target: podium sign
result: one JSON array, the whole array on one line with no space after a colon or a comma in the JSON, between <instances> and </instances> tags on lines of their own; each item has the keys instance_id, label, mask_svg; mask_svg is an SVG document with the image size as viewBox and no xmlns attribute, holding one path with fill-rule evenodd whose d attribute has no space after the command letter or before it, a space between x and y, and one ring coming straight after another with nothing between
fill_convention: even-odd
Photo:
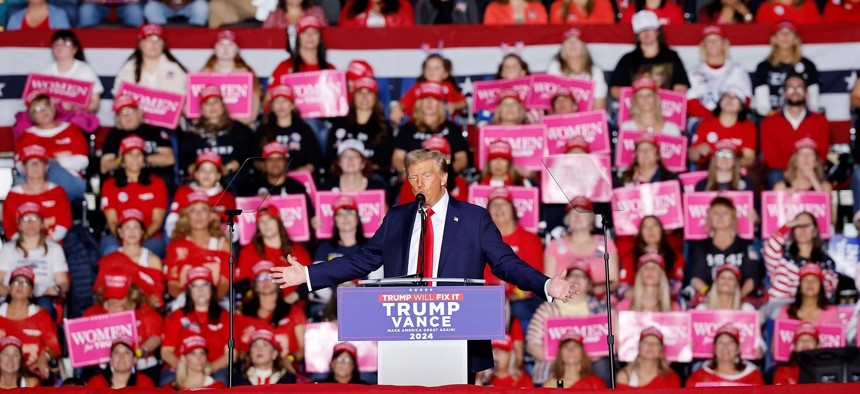
<instances>
[{"instance_id":1,"label":"podium sign","mask_svg":"<svg viewBox=\"0 0 860 394\"><path fill-rule=\"evenodd\" d=\"M480 340L505 339L504 291L502 286L437 286L433 287L390 287L338 288L338 329L340 341L397 341Z\"/></svg>"}]
</instances>

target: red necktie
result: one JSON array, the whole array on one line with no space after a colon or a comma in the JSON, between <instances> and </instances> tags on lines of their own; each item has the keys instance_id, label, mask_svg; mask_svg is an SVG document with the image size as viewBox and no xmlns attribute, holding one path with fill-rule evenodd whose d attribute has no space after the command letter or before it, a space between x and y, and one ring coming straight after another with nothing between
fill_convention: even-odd
<instances>
[{"instance_id":1,"label":"red necktie","mask_svg":"<svg viewBox=\"0 0 860 394\"><path fill-rule=\"evenodd\" d=\"M431 207L426 210L427 215L425 220L426 226L425 240L423 270L425 277L429 278L433 277L433 262L434 240L433 224L431 218L434 213Z\"/></svg>"}]
</instances>

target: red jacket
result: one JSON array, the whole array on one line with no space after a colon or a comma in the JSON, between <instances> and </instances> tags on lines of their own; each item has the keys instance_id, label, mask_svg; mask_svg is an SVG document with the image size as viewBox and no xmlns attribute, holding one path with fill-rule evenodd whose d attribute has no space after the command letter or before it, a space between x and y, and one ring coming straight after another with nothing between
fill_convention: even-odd
<instances>
[{"instance_id":1,"label":"red jacket","mask_svg":"<svg viewBox=\"0 0 860 394\"><path fill-rule=\"evenodd\" d=\"M385 27L400 26L413 26L415 23L414 11L411 2L400 0L397 13L391 14L383 14L385 22ZM350 10L354 3L354 0L350 0L343 7L339 17L339 26L366 27L369 11L366 10L350 18L349 14ZM368 1L368 9L373 2Z\"/></svg>"},{"instance_id":2,"label":"red jacket","mask_svg":"<svg viewBox=\"0 0 860 394\"><path fill-rule=\"evenodd\" d=\"M826 158L830 143L829 123L825 117L818 113L807 111L806 116L802 121L797 130L792 129L791 124L785 116L783 110L763 119L760 126L762 143L761 148L764 162L769 168L785 170L789 159L795 151L795 141L808 137L814 140L817 146L816 151L823 162Z\"/></svg>"},{"instance_id":3,"label":"red jacket","mask_svg":"<svg viewBox=\"0 0 860 394\"><path fill-rule=\"evenodd\" d=\"M761 5L757 10L755 22L765 24L776 24L783 20L790 20L796 24L817 23L821 23L821 16L814 1L806 0L798 7L794 7L789 4L779 4L771 0Z\"/></svg>"},{"instance_id":4,"label":"red jacket","mask_svg":"<svg viewBox=\"0 0 860 394\"><path fill-rule=\"evenodd\" d=\"M19 185L12 188L3 204L3 223L7 239L11 239L18 231L17 217L17 208L25 202L34 202L40 204L42 216L49 236L59 229L64 234L72 225L71 205L64 189L51 183L45 192L38 194L25 194L23 188Z\"/></svg>"}]
</instances>

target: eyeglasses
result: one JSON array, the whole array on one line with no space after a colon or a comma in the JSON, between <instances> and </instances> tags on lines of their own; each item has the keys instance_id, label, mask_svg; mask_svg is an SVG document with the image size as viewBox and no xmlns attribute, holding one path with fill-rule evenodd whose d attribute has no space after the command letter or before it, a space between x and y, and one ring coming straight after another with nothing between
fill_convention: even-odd
<instances>
[{"instance_id":1,"label":"eyeglasses","mask_svg":"<svg viewBox=\"0 0 860 394\"><path fill-rule=\"evenodd\" d=\"M158 36L156 35L149 35L143 39L144 41L157 42L161 40L162 39Z\"/></svg>"},{"instance_id":2,"label":"eyeglasses","mask_svg":"<svg viewBox=\"0 0 860 394\"><path fill-rule=\"evenodd\" d=\"M735 154L732 152L717 151L715 154L716 157L722 158L726 158L731 159L735 157Z\"/></svg>"},{"instance_id":3,"label":"eyeglasses","mask_svg":"<svg viewBox=\"0 0 860 394\"><path fill-rule=\"evenodd\" d=\"M23 222L37 222L41 220L42 219L38 216L36 215L27 215L19 219Z\"/></svg>"},{"instance_id":4,"label":"eyeglasses","mask_svg":"<svg viewBox=\"0 0 860 394\"><path fill-rule=\"evenodd\" d=\"M272 276L268 274L266 275L261 275L257 277L257 281L259 282L263 282L268 281L272 279Z\"/></svg>"},{"instance_id":5,"label":"eyeglasses","mask_svg":"<svg viewBox=\"0 0 860 394\"><path fill-rule=\"evenodd\" d=\"M19 279L11 282L10 285L14 286L29 287L31 286L31 282L30 284L29 280L23 279Z\"/></svg>"},{"instance_id":6,"label":"eyeglasses","mask_svg":"<svg viewBox=\"0 0 860 394\"><path fill-rule=\"evenodd\" d=\"M118 114L121 116L125 116L130 115L135 113L135 110L132 108L123 108Z\"/></svg>"},{"instance_id":7,"label":"eyeglasses","mask_svg":"<svg viewBox=\"0 0 860 394\"><path fill-rule=\"evenodd\" d=\"M43 104L39 104L32 107L31 112L33 113L40 112L48 108L48 106Z\"/></svg>"},{"instance_id":8,"label":"eyeglasses","mask_svg":"<svg viewBox=\"0 0 860 394\"><path fill-rule=\"evenodd\" d=\"M792 92L802 93L804 92L806 88L802 86L788 86L784 88L787 93L794 93Z\"/></svg>"},{"instance_id":9,"label":"eyeglasses","mask_svg":"<svg viewBox=\"0 0 860 394\"><path fill-rule=\"evenodd\" d=\"M52 43L52 47L70 47L74 45L73 41L66 39L62 39L64 40L58 40Z\"/></svg>"},{"instance_id":10,"label":"eyeglasses","mask_svg":"<svg viewBox=\"0 0 860 394\"><path fill-rule=\"evenodd\" d=\"M353 363L353 361L352 357L346 356L342 356L337 358L334 360L341 363Z\"/></svg>"}]
</instances>

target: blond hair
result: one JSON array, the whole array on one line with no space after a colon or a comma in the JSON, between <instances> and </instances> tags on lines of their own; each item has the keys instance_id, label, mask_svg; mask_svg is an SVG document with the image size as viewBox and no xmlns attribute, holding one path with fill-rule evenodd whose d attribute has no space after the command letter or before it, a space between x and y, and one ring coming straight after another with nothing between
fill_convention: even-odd
<instances>
[{"instance_id":1,"label":"blond hair","mask_svg":"<svg viewBox=\"0 0 860 394\"><path fill-rule=\"evenodd\" d=\"M668 280L664 269L660 275L658 307L660 312L671 312L672 308ZM634 282L633 293L633 299L630 308L631 311L643 311L644 285L642 282L641 269L636 274Z\"/></svg>"},{"instance_id":2,"label":"blond hair","mask_svg":"<svg viewBox=\"0 0 860 394\"><path fill-rule=\"evenodd\" d=\"M409 176L409 168L413 165L425 161L434 161L438 170L439 170L440 174L446 174L448 170L446 161L444 157L440 152L434 150L418 149L407 153L404 160L405 169L407 179Z\"/></svg>"},{"instance_id":3,"label":"blond hair","mask_svg":"<svg viewBox=\"0 0 860 394\"><path fill-rule=\"evenodd\" d=\"M171 235L171 239L181 239L190 235L192 229L191 228L189 213L192 205L187 206L180 211L179 218L175 227ZM210 218L207 229L211 237L224 238L227 236L226 235L222 228L220 219L216 216Z\"/></svg>"}]
</instances>

